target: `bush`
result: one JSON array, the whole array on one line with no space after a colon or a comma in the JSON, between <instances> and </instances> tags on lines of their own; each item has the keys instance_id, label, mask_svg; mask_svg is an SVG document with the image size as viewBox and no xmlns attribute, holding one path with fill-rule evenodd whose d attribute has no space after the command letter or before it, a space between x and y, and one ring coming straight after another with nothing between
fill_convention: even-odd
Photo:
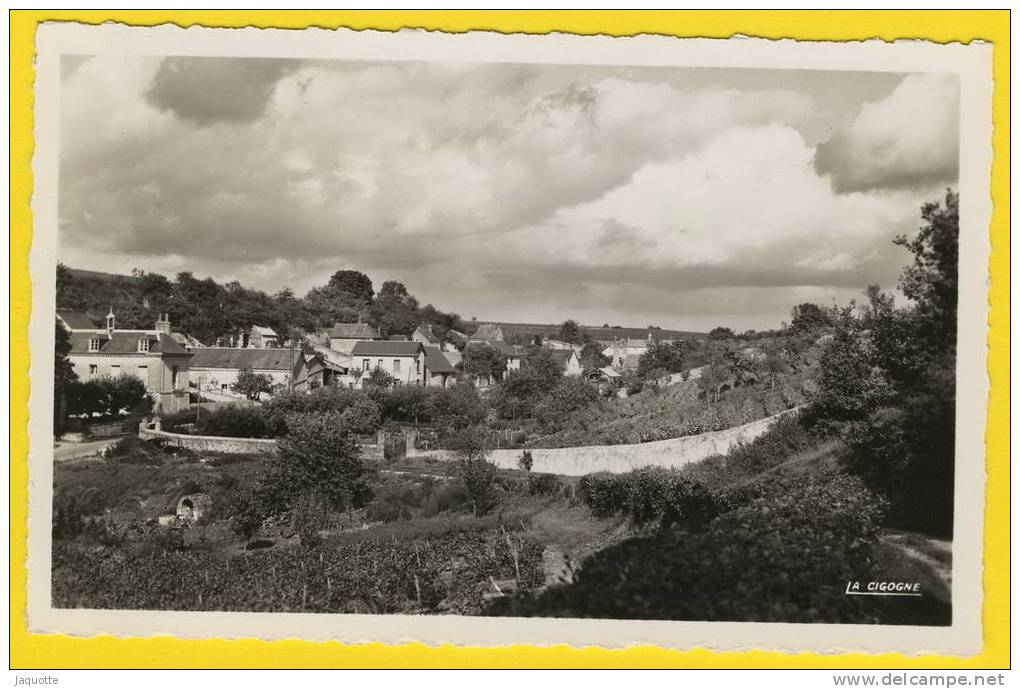
<instances>
[{"instance_id":1,"label":"bush","mask_svg":"<svg viewBox=\"0 0 1020 689\"><path fill-rule=\"evenodd\" d=\"M347 509L363 506L372 493L364 478L364 468L358 443L344 425L342 412L292 414L285 419L289 434L279 441L279 454L272 459L261 489L272 498L277 510L289 509L296 500L311 495L332 509Z\"/></svg>"},{"instance_id":2,"label":"bush","mask_svg":"<svg viewBox=\"0 0 1020 689\"><path fill-rule=\"evenodd\" d=\"M375 433L381 425L381 416L378 405L365 392L330 386L316 388L311 394L291 393L280 395L260 407L274 438L287 435L287 417L296 413L322 413L333 412L346 415L342 417L342 422L349 433L360 435L369 435Z\"/></svg>"},{"instance_id":3,"label":"bush","mask_svg":"<svg viewBox=\"0 0 1020 689\"><path fill-rule=\"evenodd\" d=\"M531 471L534 462L532 454L530 450L524 450L518 462L519 468L524 471Z\"/></svg>"},{"instance_id":4,"label":"bush","mask_svg":"<svg viewBox=\"0 0 1020 689\"><path fill-rule=\"evenodd\" d=\"M198 434L212 436L254 438L266 438L272 436L272 430L266 418L258 407L252 406L228 405L200 414L197 424Z\"/></svg>"},{"instance_id":5,"label":"bush","mask_svg":"<svg viewBox=\"0 0 1020 689\"><path fill-rule=\"evenodd\" d=\"M598 552L583 563L573 584L550 588L537 598L520 597L498 601L492 611L497 614L672 620L872 623L879 621L870 601L844 595L845 582L871 578L871 550L884 505L856 478L830 473L792 489L766 494L735 510L721 515L699 529L667 529L649 537L633 538Z\"/></svg>"},{"instance_id":6,"label":"bush","mask_svg":"<svg viewBox=\"0 0 1020 689\"><path fill-rule=\"evenodd\" d=\"M487 452L484 435L479 429L472 428L461 431L452 438L450 446L458 455L458 470L461 481L472 503L474 516L480 516L492 508L496 502L494 489L497 467L486 460Z\"/></svg>"},{"instance_id":7,"label":"bush","mask_svg":"<svg viewBox=\"0 0 1020 689\"><path fill-rule=\"evenodd\" d=\"M680 471L656 468L647 468L619 475L602 473L583 476L578 486L581 500L596 517L607 517L618 513L629 515L638 525L660 520L666 526L678 522L693 528L705 524L717 515L718 508L713 497L701 483L684 475Z\"/></svg>"},{"instance_id":8,"label":"bush","mask_svg":"<svg viewBox=\"0 0 1020 689\"><path fill-rule=\"evenodd\" d=\"M555 475L541 473L528 477L528 491L530 495L554 496L560 493L563 489L563 484Z\"/></svg>"}]
</instances>

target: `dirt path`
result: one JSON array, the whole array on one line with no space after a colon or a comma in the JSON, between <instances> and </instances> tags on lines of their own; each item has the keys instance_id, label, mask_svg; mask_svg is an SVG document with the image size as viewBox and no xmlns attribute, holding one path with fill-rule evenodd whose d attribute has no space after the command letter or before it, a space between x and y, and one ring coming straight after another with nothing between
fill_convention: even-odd
<instances>
[{"instance_id":1,"label":"dirt path","mask_svg":"<svg viewBox=\"0 0 1020 689\"><path fill-rule=\"evenodd\" d=\"M99 456L107 448L122 439L125 435L111 437L89 441L79 442L59 441L54 444L53 457L55 462Z\"/></svg>"}]
</instances>

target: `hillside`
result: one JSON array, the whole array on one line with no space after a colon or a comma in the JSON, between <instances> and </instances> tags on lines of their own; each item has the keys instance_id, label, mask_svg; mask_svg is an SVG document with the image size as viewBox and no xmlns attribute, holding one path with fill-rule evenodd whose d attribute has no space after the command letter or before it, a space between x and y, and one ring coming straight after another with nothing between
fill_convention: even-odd
<instances>
[{"instance_id":1,"label":"hillside","mask_svg":"<svg viewBox=\"0 0 1020 689\"><path fill-rule=\"evenodd\" d=\"M581 329L597 340L604 341L609 341L622 338L648 339L649 333L654 340L668 340L697 337L705 337L706 333L660 328L645 328L614 326L598 326L580 325ZM519 336L529 336L540 335L543 339L559 337L561 324L493 322L502 328L505 336L509 339Z\"/></svg>"}]
</instances>

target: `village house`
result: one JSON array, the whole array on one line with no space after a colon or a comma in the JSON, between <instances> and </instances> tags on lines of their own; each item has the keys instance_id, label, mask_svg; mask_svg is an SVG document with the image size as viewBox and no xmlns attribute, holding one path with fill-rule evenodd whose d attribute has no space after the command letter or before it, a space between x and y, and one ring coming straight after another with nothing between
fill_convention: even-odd
<instances>
[{"instance_id":1,"label":"village house","mask_svg":"<svg viewBox=\"0 0 1020 689\"><path fill-rule=\"evenodd\" d=\"M60 317L63 323L71 323L75 328L70 332L71 348L68 358L79 380L85 381L121 375L131 375L140 378L154 401L154 410L158 413L173 414L189 407L189 364L193 355L172 337L169 319L165 317L158 319L153 330L125 330L116 328L116 318L112 310L107 315L105 329L81 327L88 323L66 313Z\"/></svg>"},{"instance_id":2,"label":"village house","mask_svg":"<svg viewBox=\"0 0 1020 689\"><path fill-rule=\"evenodd\" d=\"M412 334L411 339L426 346L433 346L438 347L444 352L456 351L456 347L451 342L443 340L436 332L432 324L420 324ZM452 333L456 331L448 331L448 333Z\"/></svg>"},{"instance_id":3,"label":"village house","mask_svg":"<svg viewBox=\"0 0 1020 689\"><path fill-rule=\"evenodd\" d=\"M209 347L194 350L191 362L191 374L192 382L199 391L213 399L220 398L234 398L243 396L231 390L232 385L237 382L240 372L247 369L254 373L267 375L273 384L289 386L292 373L301 354L298 348L287 348L257 349L253 348Z\"/></svg>"},{"instance_id":4,"label":"village house","mask_svg":"<svg viewBox=\"0 0 1020 689\"><path fill-rule=\"evenodd\" d=\"M602 354L610 359L611 366L621 372L631 372L637 370L640 357L648 351L648 346L653 341L650 333L647 339L623 338L617 340L602 350Z\"/></svg>"},{"instance_id":5,"label":"village house","mask_svg":"<svg viewBox=\"0 0 1020 689\"><path fill-rule=\"evenodd\" d=\"M408 341L370 340L356 342L350 352L356 366L366 375L375 369L379 369L391 375L398 384L413 384L422 385L425 381L425 349L421 343Z\"/></svg>"},{"instance_id":6,"label":"village house","mask_svg":"<svg viewBox=\"0 0 1020 689\"><path fill-rule=\"evenodd\" d=\"M334 385L351 389L360 388L362 371L354 366L353 356L324 347L310 345L299 356L292 375L294 391L309 392L317 388Z\"/></svg>"},{"instance_id":7,"label":"village house","mask_svg":"<svg viewBox=\"0 0 1020 689\"><path fill-rule=\"evenodd\" d=\"M458 373L456 368L446 357L438 346L425 346L426 385L430 387L447 387L455 381Z\"/></svg>"},{"instance_id":8,"label":"village house","mask_svg":"<svg viewBox=\"0 0 1020 689\"><path fill-rule=\"evenodd\" d=\"M560 363L563 368L564 375L569 376L581 376L583 373L583 369L576 351L571 350L550 350L554 360Z\"/></svg>"},{"instance_id":9,"label":"village house","mask_svg":"<svg viewBox=\"0 0 1020 689\"><path fill-rule=\"evenodd\" d=\"M359 341L368 341L381 339L377 329L366 323L337 323L329 330L329 349L347 354L351 354L354 347Z\"/></svg>"}]
</instances>

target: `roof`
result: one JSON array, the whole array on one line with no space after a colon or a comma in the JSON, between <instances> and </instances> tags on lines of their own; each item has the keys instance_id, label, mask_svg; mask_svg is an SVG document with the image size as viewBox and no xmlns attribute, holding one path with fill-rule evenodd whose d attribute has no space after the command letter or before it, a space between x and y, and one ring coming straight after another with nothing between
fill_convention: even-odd
<instances>
[{"instance_id":1,"label":"roof","mask_svg":"<svg viewBox=\"0 0 1020 689\"><path fill-rule=\"evenodd\" d=\"M445 357L443 353L438 347L425 346L425 366L430 374L443 374L456 373L456 370L449 360Z\"/></svg>"},{"instance_id":2,"label":"roof","mask_svg":"<svg viewBox=\"0 0 1020 689\"><path fill-rule=\"evenodd\" d=\"M262 348L258 349L248 348L208 347L194 350L190 365L192 369L205 368L239 370L248 368L254 370L274 370L287 371L291 370L291 362L296 360L300 355L300 351L287 348Z\"/></svg>"},{"instance_id":3,"label":"roof","mask_svg":"<svg viewBox=\"0 0 1020 689\"><path fill-rule=\"evenodd\" d=\"M97 353L89 351L89 339L99 338L100 342L99 354L126 354L135 355L139 354L138 347L139 340L147 340L149 344L149 354L162 354L192 356L189 352L168 335L154 331L114 330L111 338L105 331L85 332L80 331L71 333L71 354L84 354Z\"/></svg>"},{"instance_id":4,"label":"roof","mask_svg":"<svg viewBox=\"0 0 1020 689\"><path fill-rule=\"evenodd\" d=\"M378 330L366 323L336 323L329 332L330 338L347 339L362 339L367 340L376 339L380 337Z\"/></svg>"},{"instance_id":5,"label":"roof","mask_svg":"<svg viewBox=\"0 0 1020 689\"><path fill-rule=\"evenodd\" d=\"M390 335L387 339L390 341L409 341L410 339L407 335Z\"/></svg>"},{"instance_id":6,"label":"roof","mask_svg":"<svg viewBox=\"0 0 1020 689\"><path fill-rule=\"evenodd\" d=\"M97 328L97 324L83 312L69 309L57 309L56 314L65 324L70 329L83 329L85 330Z\"/></svg>"},{"instance_id":7,"label":"roof","mask_svg":"<svg viewBox=\"0 0 1020 689\"><path fill-rule=\"evenodd\" d=\"M556 350L550 349L549 351L553 359L565 366L571 358L576 358L576 352L573 350Z\"/></svg>"},{"instance_id":8,"label":"roof","mask_svg":"<svg viewBox=\"0 0 1020 689\"><path fill-rule=\"evenodd\" d=\"M422 347L421 343L410 341L385 341L359 341L355 343L351 353L353 357L364 356L380 356L413 357L418 355Z\"/></svg>"},{"instance_id":9,"label":"roof","mask_svg":"<svg viewBox=\"0 0 1020 689\"><path fill-rule=\"evenodd\" d=\"M611 367L602 367L598 369L603 375L609 378L617 378L621 377L621 374Z\"/></svg>"},{"instance_id":10,"label":"roof","mask_svg":"<svg viewBox=\"0 0 1020 689\"><path fill-rule=\"evenodd\" d=\"M253 325L251 330L260 334L263 336L267 336L278 337L277 333L270 327L267 326Z\"/></svg>"},{"instance_id":11,"label":"roof","mask_svg":"<svg viewBox=\"0 0 1020 689\"><path fill-rule=\"evenodd\" d=\"M416 329L415 333L419 333L431 344L438 344L442 340L434 333L432 324L420 324Z\"/></svg>"},{"instance_id":12,"label":"roof","mask_svg":"<svg viewBox=\"0 0 1020 689\"><path fill-rule=\"evenodd\" d=\"M327 367L334 368L341 368L348 369L353 367L353 358L349 354L345 354L329 348L315 345L311 345L314 354L320 358Z\"/></svg>"},{"instance_id":13,"label":"roof","mask_svg":"<svg viewBox=\"0 0 1020 689\"><path fill-rule=\"evenodd\" d=\"M481 324L476 331L471 337L471 340L496 340L500 341L504 340L504 336L501 326L494 324Z\"/></svg>"}]
</instances>

